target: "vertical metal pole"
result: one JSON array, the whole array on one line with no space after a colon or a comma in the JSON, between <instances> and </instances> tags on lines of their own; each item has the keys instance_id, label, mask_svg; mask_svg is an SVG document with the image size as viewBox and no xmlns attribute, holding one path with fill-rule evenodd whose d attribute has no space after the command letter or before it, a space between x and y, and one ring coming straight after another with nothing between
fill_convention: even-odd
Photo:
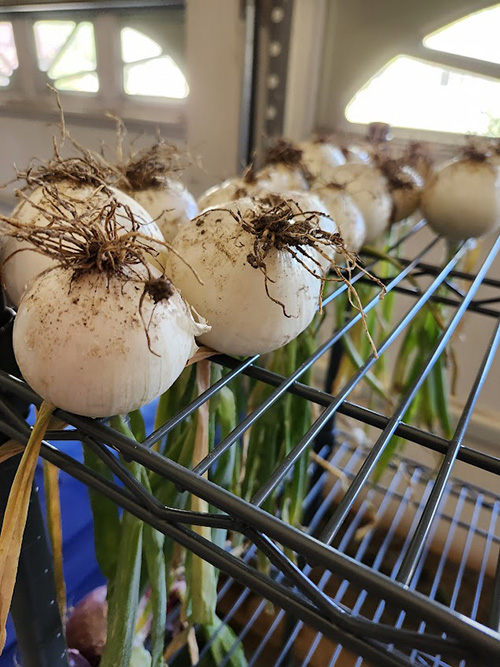
<instances>
[{"instance_id":1,"label":"vertical metal pole","mask_svg":"<svg viewBox=\"0 0 500 667\"><path fill-rule=\"evenodd\" d=\"M245 0L242 6L245 22L245 38L244 67L241 97L240 132L238 153L239 167L244 167L252 162L254 149L254 130L255 118L257 65L258 15L258 0Z\"/></svg>"},{"instance_id":2,"label":"vertical metal pole","mask_svg":"<svg viewBox=\"0 0 500 667\"><path fill-rule=\"evenodd\" d=\"M16 583L11 608L11 614L15 625L18 649L23 667L69 667L62 624L56 599L56 592L51 555L48 544L36 488L31 494L26 525L21 550ZM12 332L14 313L6 307L4 295L0 288L0 368L14 374L19 374L15 361L12 348ZM21 457L16 456L0 464L0 518L3 517L11 486ZM28 406L16 402L16 408L21 413L27 414ZM0 432L0 446L9 438Z\"/></svg>"}]
</instances>

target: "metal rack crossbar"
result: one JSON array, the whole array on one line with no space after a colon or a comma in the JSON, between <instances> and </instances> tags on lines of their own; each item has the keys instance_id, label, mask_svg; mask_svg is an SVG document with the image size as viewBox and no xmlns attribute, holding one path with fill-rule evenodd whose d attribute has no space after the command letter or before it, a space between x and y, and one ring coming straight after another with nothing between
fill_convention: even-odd
<instances>
[{"instance_id":1,"label":"metal rack crossbar","mask_svg":"<svg viewBox=\"0 0 500 667\"><path fill-rule=\"evenodd\" d=\"M454 466L457 461L500 475L500 459L462 444L478 396L500 341L500 313L491 308L499 300L493 297L481 298L481 286L498 289L500 282L486 276L500 248L500 236L493 243L477 275L458 270L469 244L464 244L440 267L426 260L442 241L432 236L413 257L397 258L402 269L385 281L388 292L403 292L415 300L384 340L335 395L299 381L309 369L316 369L362 318L356 311L289 376L282 376L261 366L258 356L243 361L223 355L214 356L212 361L227 370L220 380L139 443L112 429L104 420L94 420L57 410L56 414L69 425L65 431L49 431L42 446L42 456L221 570L228 578L246 587L246 596L257 593L281 608L274 623L293 616L277 663L281 665L306 625L318 632L302 659L307 665L323 637L338 643L329 662L334 665L344 646L376 665L476 664L478 653L486 665L500 663L499 596L493 596L488 617L477 620L487 577L486 563L500 542L495 532L500 500L476 487L454 486ZM439 358L466 312L499 320L487 346L452 440L403 421L408 406ZM242 437L287 394L295 394L321 409L309 430L291 448L248 502L204 477L230 448L241 446ZM311 523L301 531L261 507L270 495L279 491L301 457L328 433L339 431L332 421L340 414L382 431L372 447L356 450L341 466L350 483L345 493L338 481L324 498L320 489L327 473L320 474L310 489L316 499ZM389 416L347 399L428 302L435 300L456 309L418 374ZM239 424L192 470L164 457L152 447L238 376L247 376L272 388L264 401L243 417ZM393 520L372 562L364 562L374 539L372 530L366 533L348 554L369 505L365 496L382 490L381 484L370 485L369 478L392 436L398 435L426 451L445 454L435 479L418 463L404 460L404 471L391 463L392 476L378 509L380 515L396 502ZM452 538L457 531L467 532L464 553L468 554L474 539L486 541L472 607L468 615L457 610L458 584L446 605L436 599ZM25 443L31 431L15 401L40 405L41 400L22 380L0 371L0 432ZM196 512L165 506L129 473L119 457L137 462L179 488L207 501L216 511ZM60 450L56 444L62 440L77 440L99 457L119 481L111 481ZM430 591L420 591L419 582L439 523L450 527ZM197 526L226 529L243 535L248 549L241 557L216 545L193 530ZM381 569L408 507L414 514L396 559L389 569ZM423 220L391 247L400 253L426 228ZM272 566L269 574L258 570L253 555L259 551L267 556ZM324 299L325 308L347 291L343 284ZM423 289L415 289L414 276L427 275L430 283ZM338 435L333 447L333 460L346 453ZM412 490L427 474L423 494L412 500ZM477 525L480 513L491 511L487 527ZM365 303L365 313L377 308L378 295ZM463 506L471 504L474 508L470 517L460 519ZM500 591L500 567L490 589ZM405 473L412 482L402 490L398 488ZM352 282L363 281L366 275L358 270ZM466 576L464 559L456 581ZM221 590L221 601L231 588L227 582ZM451 498L456 505L452 511L444 510ZM340 580L335 590L328 589L333 579ZM376 267L379 258L375 256L367 268ZM271 626L262 641L270 640ZM315 575L318 568L323 572L317 582ZM249 664L256 664L258 650ZM389 607L396 615L388 618Z\"/></svg>"}]
</instances>

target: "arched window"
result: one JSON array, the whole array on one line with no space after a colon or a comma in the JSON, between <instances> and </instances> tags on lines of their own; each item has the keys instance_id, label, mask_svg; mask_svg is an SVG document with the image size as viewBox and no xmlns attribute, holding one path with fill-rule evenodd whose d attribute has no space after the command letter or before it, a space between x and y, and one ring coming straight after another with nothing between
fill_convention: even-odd
<instances>
[{"instance_id":1,"label":"arched window","mask_svg":"<svg viewBox=\"0 0 500 667\"><path fill-rule=\"evenodd\" d=\"M41 20L35 22L33 27L35 39L38 66L41 71L46 73L49 80L57 90L96 93L99 89L99 81L96 69L97 64L94 31L93 23L86 21L78 22L67 20Z\"/></svg>"},{"instance_id":2,"label":"arched window","mask_svg":"<svg viewBox=\"0 0 500 667\"><path fill-rule=\"evenodd\" d=\"M11 82L11 78L14 72L19 66L12 24L11 22L2 21L0 24L0 88L5 88L9 86Z\"/></svg>"},{"instance_id":3,"label":"arched window","mask_svg":"<svg viewBox=\"0 0 500 667\"><path fill-rule=\"evenodd\" d=\"M72 10L70 2L67 9L59 8L42 12L26 11L0 22L0 113L8 114L25 109L47 112L53 108L53 95L47 87L47 83L60 92L65 112L77 114L98 114L109 111L125 118L181 125L189 89L185 74L185 8L174 4L159 8L135 8L121 12L114 10L99 12Z\"/></svg>"},{"instance_id":4,"label":"arched window","mask_svg":"<svg viewBox=\"0 0 500 667\"><path fill-rule=\"evenodd\" d=\"M367 82L355 95L347 106L345 113L347 120L354 123L386 122L396 127L430 130L445 132L500 136L500 80L467 70L468 59L500 64L500 4L469 15L427 36L423 40L425 59L401 54L392 59ZM456 67L432 63L435 50L461 57Z\"/></svg>"},{"instance_id":5,"label":"arched window","mask_svg":"<svg viewBox=\"0 0 500 667\"><path fill-rule=\"evenodd\" d=\"M162 47L156 41L139 31L131 27L126 27L121 29L121 52L123 65L123 80L124 92L128 95L134 95L182 99L188 97L189 89L185 76L171 56L163 53Z\"/></svg>"}]
</instances>

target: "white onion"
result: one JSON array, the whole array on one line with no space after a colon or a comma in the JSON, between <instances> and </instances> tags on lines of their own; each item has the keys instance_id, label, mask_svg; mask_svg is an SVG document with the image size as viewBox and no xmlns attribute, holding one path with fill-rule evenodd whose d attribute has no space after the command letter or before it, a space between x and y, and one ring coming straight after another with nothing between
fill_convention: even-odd
<instances>
[{"instance_id":1,"label":"white onion","mask_svg":"<svg viewBox=\"0 0 500 667\"><path fill-rule=\"evenodd\" d=\"M133 197L149 214L159 228L165 240L171 242L182 226L190 222L199 212L197 204L193 196L181 182L168 178L160 185L156 187L151 187L130 192Z\"/></svg>"},{"instance_id":2,"label":"white onion","mask_svg":"<svg viewBox=\"0 0 500 667\"><path fill-rule=\"evenodd\" d=\"M234 177L226 180L210 188L202 194L198 201L200 212L208 208L246 197L253 196L259 196L267 191L255 180L251 180L244 177Z\"/></svg>"},{"instance_id":3,"label":"white onion","mask_svg":"<svg viewBox=\"0 0 500 667\"><path fill-rule=\"evenodd\" d=\"M177 290L167 299L155 303L149 293L141 300L144 284L137 281L137 267L128 280L94 270L75 276L74 271L66 268L52 268L32 283L21 302L15 321L13 339L15 356L24 378L45 400L63 409L85 416L100 417L126 413L148 403L170 387L196 349L193 336L207 330L205 326L196 324Z\"/></svg>"},{"instance_id":4,"label":"white onion","mask_svg":"<svg viewBox=\"0 0 500 667\"><path fill-rule=\"evenodd\" d=\"M407 218L415 212L419 206L424 182L423 178L415 169L399 160L388 159L381 157L378 161L377 165L387 180L388 188L393 202L393 206L391 216L391 223L395 223Z\"/></svg>"},{"instance_id":5,"label":"white onion","mask_svg":"<svg viewBox=\"0 0 500 667\"><path fill-rule=\"evenodd\" d=\"M286 165L280 162L275 164L269 164L257 172L257 177L260 188L270 191L279 192L303 190L304 191L309 189L309 185L302 169L298 167Z\"/></svg>"},{"instance_id":6,"label":"white onion","mask_svg":"<svg viewBox=\"0 0 500 667\"><path fill-rule=\"evenodd\" d=\"M32 249L29 242L5 238L0 259L4 262L2 272L3 282L10 302L17 307L26 288L30 281L48 268L55 265L54 261ZM14 210L11 217L34 226L47 226L49 222L42 211L37 206L49 211L55 211L52 199L45 194L43 187L38 187L29 196L29 200L22 200ZM63 201L74 207L79 214L107 199L104 193L95 195L96 189L93 185L77 185L68 181L63 181L53 186ZM135 221L139 223L141 233L152 239L163 241L162 234L149 214L133 199L124 193L114 188L108 188L119 203L131 211ZM131 229L132 223L127 211L118 209L116 215L117 221L123 228L124 233ZM152 263L161 266L161 257L151 256ZM17 250L23 250L14 255Z\"/></svg>"},{"instance_id":7,"label":"white onion","mask_svg":"<svg viewBox=\"0 0 500 667\"><path fill-rule=\"evenodd\" d=\"M256 177L261 187L270 191L279 192L305 190L309 190L309 184L308 179L310 176L302 160L303 152L299 146L283 138L279 138L267 150L265 158L265 165L261 170L257 172Z\"/></svg>"},{"instance_id":8,"label":"white onion","mask_svg":"<svg viewBox=\"0 0 500 667\"><path fill-rule=\"evenodd\" d=\"M457 241L471 237L479 237L500 227L500 186L499 169L484 158L466 158L449 162L439 168L430 179L423 192L421 206L423 214L432 228L438 233L453 241Z\"/></svg>"},{"instance_id":9,"label":"white onion","mask_svg":"<svg viewBox=\"0 0 500 667\"><path fill-rule=\"evenodd\" d=\"M351 252L357 253L363 245L366 235L366 225L359 209L355 204L352 198L345 190L335 185L322 185L321 183L315 182L312 187L312 191L319 196L329 215L336 223L343 240L347 249Z\"/></svg>"},{"instance_id":10,"label":"white onion","mask_svg":"<svg viewBox=\"0 0 500 667\"><path fill-rule=\"evenodd\" d=\"M299 142L298 146L302 151L302 162L313 177L320 177L325 168L346 164L346 160L342 151L339 147L332 143L320 140L318 141Z\"/></svg>"},{"instance_id":11,"label":"white onion","mask_svg":"<svg viewBox=\"0 0 500 667\"><path fill-rule=\"evenodd\" d=\"M171 253L166 260L169 274L184 296L212 327L211 331L200 338L201 342L221 352L238 355L247 355L269 352L282 346L302 332L311 321L318 307L322 281L315 277L285 250L270 249L266 259L266 268L269 279L269 294L283 305L288 317L284 315L283 307L266 294L264 273L249 263L249 255L254 252L255 236L244 229L231 213L240 214L246 219L251 219L256 212L264 210L263 204L251 199L243 199L226 205L227 211L208 209L197 218L194 224L183 229L174 241L175 248L187 262L196 268L204 284L200 285L186 266ZM303 255L299 255L303 262L318 274L318 267Z\"/></svg>"},{"instance_id":12,"label":"white onion","mask_svg":"<svg viewBox=\"0 0 500 667\"><path fill-rule=\"evenodd\" d=\"M288 203L292 212L299 220L303 218L302 214L307 213L312 213L316 214L318 227L329 234L333 234L340 231L336 221L331 217L327 208L324 203L317 194L310 191L289 191L280 193L269 193L259 199L264 202L272 203L280 200ZM335 260L337 254L335 247L332 246L323 248L324 255L317 253L312 254L326 273L329 270L330 266Z\"/></svg>"},{"instance_id":13,"label":"white onion","mask_svg":"<svg viewBox=\"0 0 500 667\"><path fill-rule=\"evenodd\" d=\"M370 164L372 159L370 153L366 149L361 146L354 144L347 146L342 149L346 164Z\"/></svg>"},{"instance_id":14,"label":"white onion","mask_svg":"<svg viewBox=\"0 0 500 667\"><path fill-rule=\"evenodd\" d=\"M351 197L361 213L366 226L366 242L371 243L377 240L389 226L392 209L392 202L386 179L376 167L364 164L347 164L342 166L332 168L323 174L322 180L325 185L332 184L342 187Z\"/></svg>"}]
</instances>

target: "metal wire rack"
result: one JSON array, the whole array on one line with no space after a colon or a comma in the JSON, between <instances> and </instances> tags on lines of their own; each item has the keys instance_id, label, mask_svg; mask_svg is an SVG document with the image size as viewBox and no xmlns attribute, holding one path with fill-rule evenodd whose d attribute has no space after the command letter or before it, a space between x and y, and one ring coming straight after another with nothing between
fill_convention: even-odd
<instances>
[{"instance_id":1,"label":"metal wire rack","mask_svg":"<svg viewBox=\"0 0 500 667\"><path fill-rule=\"evenodd\" d=\"M429 255L444 241L434 236L409 258L403 253L423 231L426 222L419 222L397 242L402 269L385 283L387 288L413 297L412 304L377 349L379 357L385 354L427 301L436 300L455 309L429 358L423 361L419 374L391 414L384 414L347 399L378 359L372 354L336 395L300 382L302 375L330 355L327 386L331 386L339 340L361 319L356 312L287 378L260 367L258 357L240 360L221 355L212 359L227 370L220 380L139 444L110 428L104 420L94 420L59 411L59 416L70 425L69 430L48 432L42 448L42 456L220 569L226 579L220 591L220 604L233 599L224 620L236 622L237 611L259 596L239 635L243 641L261 617L267 620L266 631L249 658L250 664L258 665L264 650L269 664L268 646L284 623L275 664L385 665L500 665L500 566L491 574L491 562L497 563L499 548L498 519L500 496L454 479L454 466L458 461L499 476L500 459L463 444L468 423L500 341L500 311L494 308L500 299L500 282L486 276L500 248L500 236L496 239L475 276L456 269L468 246L464 243L441 267L430 262ZM249 503L202 477L230 447L239 447L244 433L288 391L319 406L320 414L306 434L296 443ZM493 322L492 333L451 440L402 421L407 408L441 354L466 312L473 312ZM241 373L274 388L269 397L249 414L192 471L158 454L151 446ZM281 485L304 452L320 443L332 452L332 464L342 469L349 483L345 491L339 481L325 488L325 476L312 465L310 490L306 503L307 527L300 531L262 509L263 502ZM215 510L203 513L165 507L134 479L114 454L113 450L157 473L176 486L206 500ZM21 379L2 371L0 375L0 433L26 443L30 431L20 405L27 403L40 404L41 400ZM76 440L93 449L117 477L119 484L107 480L58 449L57 440ZM379 484L371 488L368 478L394 433L414 444L416 457L395 459ZM355 447L342 439L334 420L336 415L344 415L379 432L369 448ZM248 548L240 556L197 535L192 526L222 528L243 535ZM362 530L368 506L376 506L378 516L391 516L383 529ZM417 462L429 450L444 455L437 471ZM255 566L255 552L263 552L273 566L267 575ZM452 546L458 534L463 538L457 565L450 567ZM418 291L407 278L416 274L428 276L428 286ZM478 571L472 576L467 565L470 552L480 553ZM438 555L431 548L439 530L445 533ZM300 654L295 648L307 629L310 642ZM320 663L313 661L328 642L329 657ZM325 299L325 307L345 291L341 287ZM266 599L276 607L275 616L265 614ZM365 305L366 312L378 306L378 296ZM354 282L364 279L361 272L354 276ZM357 657L346 663L346 652ZM377 261L366 257L368 268Z\"/></svg>"}]
</instances>

